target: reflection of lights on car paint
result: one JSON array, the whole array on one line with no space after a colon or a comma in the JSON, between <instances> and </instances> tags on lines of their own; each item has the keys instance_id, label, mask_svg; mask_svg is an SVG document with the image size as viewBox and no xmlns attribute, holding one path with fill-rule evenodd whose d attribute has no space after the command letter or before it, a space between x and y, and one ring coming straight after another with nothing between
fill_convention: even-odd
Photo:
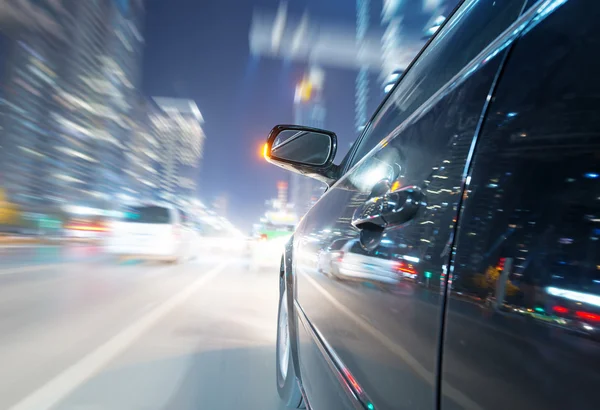
<instances>
[{"instance_id":1,"label":"reflection of lights on car paint","mask_svg":"<svg viewBox=\"0 0 600 410\"><path fill-rule=\"evenodd\" d=\"M591 321L600 322L600 314L582 311L576 311L575 314L579 319L582 319Z\"/></svg>"},{"instance_id":2,"label":"reflection of lights on car paint","mask_svg":"<svg viewBox=\"0 0 600 410\"><path fill-rule=\"evenodd\" d=\"M508 112L506 116L510 118L516 117L519 114L516 112Z\"/></svg>"},{"instance_id":3,"label":"reflection of lights on car paint","mask_svg":"<svg viewBox=\"0 0 600 410\"><path fill-rule=\"evenodd\" d=\"M402 255L402 258L405 260L410 261L408 262L419 263L420 261L421 260L417 257L415 257L407 255Z\"/></svg>"},{"instance_id":4,"label":"reflection of lights on car paint","mask_svg":"<svg viewBox=\"0 0 600 410\"><path fill-rule=\"evenodd\" d=\"M382 244L391 244L394 242L391 240L387 239L383 239L379 242Z\"/></svg>"},{"instance_id":5,"label":"reflection of lights on car paint","mask_svg":"<svg viewBox=\"0 0 600 410\"><path fill-rule=\"evenodd\" d=\"M600 306L600 296L587 293L563 289L555 287L547 287L546 292L551 295L564 298L575 301L580 302L591 304L596 306Z\"/></svg>"},{"instance_id":6,"label":"reflection of lights on car paint","mask_svg":"<svg viewBox=\"0 0 600 410\"><path fill-rule=\"evenodd\" d=\"M584 177L590 179L597 179L600 175L600 174L591 172L584 174Z\"/></svg>"},{"instance_id":7,"label":"reflection of lights on car paint","mask_svg":"<svg viewBox=\"0 0 600 410\"><path fill-rule=\"evenodd\" d=\"M343 372L346 377L350 383L357 393L361 394L363 390L354 377L347 368L343 368Z\"/></svg>"},{"instance_id":8,"label":"reflection of lights on car paint","mask_svg":"<svg viewBox=\"0 0 600 410\"><path fill-rule=\"evenodd\" d=\"M584 323L583 322L582 326L585 330L589 330L590 331L594 330L594 327L589 325L590 324Z\"/></svg>"},{"instance_id":9,"label":"reflection of lights on car paint","mask_svg":"<svg viewBox=\"0 0 600 410\"><path fill-rule=\"evenodd\" d=\"M389 171L388 173L390 167L387 165L379 165L381 166L372 167L359 178L362 186L369 187L379 182L388 177Z\"/></svg>"}]
</instances>

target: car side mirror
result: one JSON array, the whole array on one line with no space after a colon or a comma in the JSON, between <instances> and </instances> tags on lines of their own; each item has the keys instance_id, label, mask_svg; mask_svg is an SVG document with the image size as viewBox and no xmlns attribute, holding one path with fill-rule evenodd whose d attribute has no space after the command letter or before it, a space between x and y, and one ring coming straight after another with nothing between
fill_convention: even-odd
<instances>
[{"instance_id":1,"label":"car side mirror","mask_svg":"<svg viewBox=\"0 0 600 410\"><path fill-rule=\"evenodd\" d=\"M337 148L337 136L333 132L314 128L292 125L277 125L271 130L264 148L264 155L266 160L278 166L319 180L329 185L335 181L337 168L333 163Z\"/></svg>"}]
</instances>

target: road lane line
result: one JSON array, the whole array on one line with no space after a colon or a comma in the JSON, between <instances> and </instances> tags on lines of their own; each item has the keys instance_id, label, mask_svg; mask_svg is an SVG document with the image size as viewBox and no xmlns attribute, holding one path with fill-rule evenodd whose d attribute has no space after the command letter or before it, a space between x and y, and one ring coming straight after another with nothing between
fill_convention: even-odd
<instances>
[{"instance_id":1,"label":"road lane line","mask_svg":"<svg viewBox=\"0 0 600 410\"><path fill-rule=\"evenodd\" d=\"M229 261L225 261L197 279L193 283L158 306L87 355L23 399L8 409L11 410L43 410L50 409L66 397L74 390L95 374L113 359L133 344L141 335L147 331L171 311L186 301L194 293L228 266Z\"/></svg>"},{"instance_id":2,"label":"road lane line","mask_svg":"<svg viewBox=\"0 0 600 410\"><path fill-rule=\"evenodd\" d=\"M357 324L361 328L377 340L389 350L399 357L420 377L433 386L435 386L435 375L420 364L418 360L413 356L403 347L391 339L368 322L354 313L340 302L317 282L317 281L305 273L301 273L304 278L315 287L315 289L331 302L333 306ZM443 385L444 393L462 407L468 409L483 409L478 404L457 389L445 383Z\"/></svg>"}]
</instances>

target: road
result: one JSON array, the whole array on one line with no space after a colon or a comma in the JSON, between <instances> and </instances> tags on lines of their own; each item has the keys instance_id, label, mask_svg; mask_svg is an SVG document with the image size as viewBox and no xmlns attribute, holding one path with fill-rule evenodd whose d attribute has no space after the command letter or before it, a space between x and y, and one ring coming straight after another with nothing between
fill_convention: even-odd
<instances>
[{"instance_id":1,"label":"road","mask_svg":"<svg viewBox=\"0 0 600 410\"><path fill-rule=\"evenodd\" d=\"M44 409L233 409L282 409L274 384L277 293L277 267L249 271L246 260L225 255L201 255L195 260L176 265L135 261L119 262L104 254L101 248L87 245L70 245L58 247L41 246L0 249L0 408L13 410Z\"/></svg>"}]
</instances>

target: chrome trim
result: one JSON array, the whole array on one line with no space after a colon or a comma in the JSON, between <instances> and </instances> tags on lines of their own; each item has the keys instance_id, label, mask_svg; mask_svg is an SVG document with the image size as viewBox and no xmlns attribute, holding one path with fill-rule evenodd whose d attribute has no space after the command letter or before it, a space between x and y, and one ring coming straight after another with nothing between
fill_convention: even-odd
<instances>
[{"instance_id":1,"label":"chrome trim","mask_svg":"<svg viewBox=\"0 0 600 410\"><path fill-rule=\"evenodd\" d=\"M305 328L309 333L330 368L337 378L344 390L353 401L356 410L373 409L368 404L374 405L361 387L359 392L346 377L342 369L348 369L337 355L318 330L310 321L297 300L293 301L300 320ZM358 384L355 380L357 386Z\"/></svg>"}]
</instances>

